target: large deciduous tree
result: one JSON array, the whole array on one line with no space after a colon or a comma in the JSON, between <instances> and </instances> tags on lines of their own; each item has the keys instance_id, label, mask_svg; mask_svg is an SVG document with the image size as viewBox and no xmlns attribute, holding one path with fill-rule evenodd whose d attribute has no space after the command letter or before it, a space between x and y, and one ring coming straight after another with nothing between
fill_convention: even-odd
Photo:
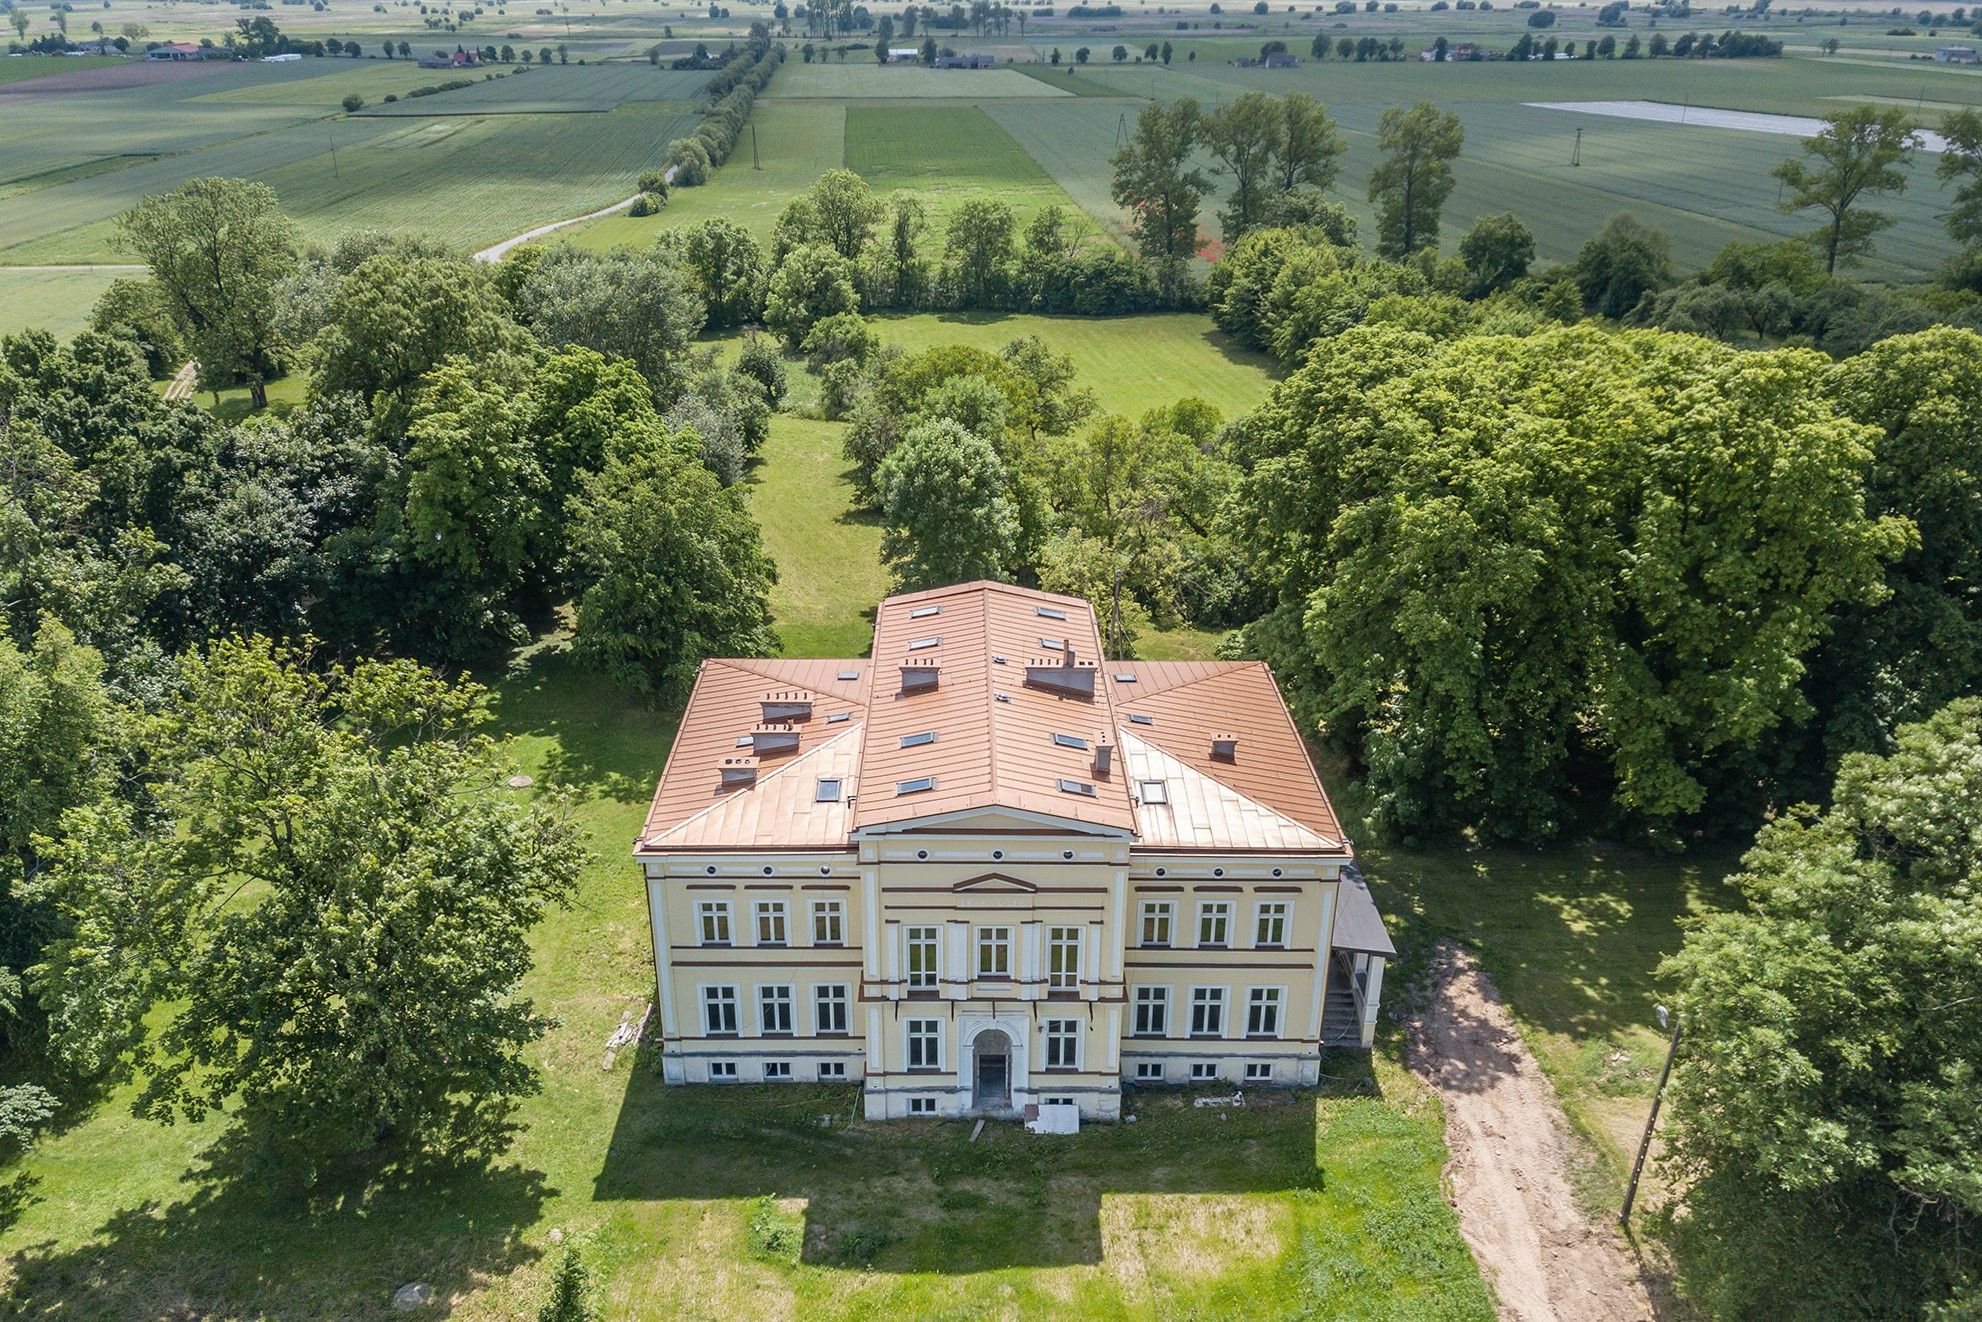
<instances>
[{"instance_id":1,"label":"large deciduous tree","mask_svg":"<svg viewBox=\"0 0 1982 1322\"><path fill-rule=\"evenodd\" d=\"M814 324L831 315L859 310L851 263L826 244L810 243L794 248L783 257L769 281L764 310L765 323L790 349L797 350Z\"/></svg>"},{"instance_id":2,"label":"large deciduous tree","mask_svg":"<svg viewBox=\"0 0 1982 1322\"><path fill-rule=\"evenodd\" d=\"M554 251L523 284L518 299L526 321L541 340L553 346L579 346L626 359L637 367L659 400L666 402L681 393L688 347L704 325L705 309L691 278L672 252L653 247L643 252L623 250L597 256L566 248Z\"/></svg>"},{"instance_id":3,"label":"large deciduous tree","mask_svg":"<svg viewBox=\"0 0 1982 1322\"><path fill-rule=\"evenodd\" d=\"M400 661L314 671L297 651L259 639L235 639L185 659L175 703L143 731L150 809L141 815L119 800L72 810L50 855L49 888L69 927L36 975L65 1051L86 1068L132 1067L144 1081L135 1108L150 1118L192 1120L238 1103L253 1132L285 1156L285 1165L380 1148L485 1151L501 1144L516 1100L537 1085L524 1051L549 1025L519 989L531 961L527 934L547 908L569 897L584 857L571 826L550 808L505 790L506 758L485 733L487 695Z\"/></svg>"},{"instance_id":4,"label":"large deciduous tree","mask_svg":"<svg viewBox=\"0 0 1982 1322\"><path fill-rule=\"evenodd\" d=\"M1275 181L1282 194L1301 188L1326 190L1334 183L1345 144L1335 124L1322 104L1303 93L1293 91L1282 98L1280 104L1283 123L1275 165Z\"/></svg>"},{"instance_id":5,"label":"large deciduous tree","mask_svg":"<svg viewBox=\"0 0 1982 1322\"><path fill-rule=\"evenodd\" d=\"M1678 1189L1671 1220L1688 1289L1719 1317L1919 1317L1963 1299L1945 1315L1962 1317L1982 1294L1982 1104L1982 702L1970 697L1900 731L1890 756L1852 755L1842 762L1828 809L1801 808L1765 826L1735 879L1749 903L1699 921L1661 973L1675 983L1683 1031L1662 1161Z\"/></svg>"},{"instance_id":6,"label":"large deciduous tree","mask_svg":"<svg viewBox=\"0 0 1982 1322\"><path fill-rule=\"evenodd\" d=\"M1210 183L1204 172L1190 163L1203 138L1203 113L1197 100L1185 97L1170 103L1152 103L1141 110L1131 141L1110 158L1113 200L1131 213L1131 231L1139 252L1173 277L1196 255L1198 240L1198 209Z\"/></svg>"},{"instance_id":7,"label":"large deciduous tree","mask_svg":"<svg viewBox=\"0 0 1982 1322\"><path fill-rule=\"evenodd\" d=\"M1232 195L1220 215L1224 241L1229 244L1263 221L1285 143L1285 124L1280 104L1268 93L1252 90L1205 116L1203 130L1205 144L1232 180Z\"/></svg>"},{"instance_id":8,"label":"large deciduous tree","mask_svg":"<svg viewBox=\"0 0 1982 1322\"><path fill-rule=\"evenodd\" d=\"M1585 242L1571 271L1587 311L1604 317L1623 318L1632 312L1646 294L1659 292L1676 280L1669 258L1670 240L1664 233L1641 222L1627 212L1611 217L1600 231Z\"/></svg>"},{"instance_id":9,"label":"large deciduous tree","mask_svg":"<svg viewBox=\"0 0 1982 1322\"><path fill-rule=\"evenodd\" d=\"M1792 190L1780 205L1788 212L1817 208L1827 218L1809 237L1814 247L1823 255L1827 272L1834 273L1839 265L1854 265L1870 251L1873 236L1893 223L1890 217L1863 207L1865 201L1901 191L1907 182L1904 167L1911 158L1915 125L1898 107L1862 105L1827 116L1825 129L1802 143L1806 158L1786 160L1772 172Z\"/></svg>"},{"instance_id":10,"label":"large deciduous tree","mask_svg":"<svg viewBox=\"0 0 1982 1322\"><path fill-rule=\"evenodd\" d=\"M1458 157L1463 143L1463 129L1456 114L1441 111L1432 103L1422 101L1408 108L1392 106L1384 111L1379 121L1378 146L1385 156L1368 178L1368 198L1378 209L1378 251L1386 257L1399 258L1437 244L1442 207L1454 185L1451 162Z\"/></svg>"},{"instance_id":11,"label":"large deciduous tree","mask_svg":"<svg viewBox=\"0 0 1982 1322\"><path fill-rule=\"evenodd\" d=\"M755 237L733 220L719 216L687 228L681 235L682 259L707 309L708 325L719 330L729 328L754 318L762 301L763 251Z\"/></svg>"},{"instance_id":12,"label":"large deciduous tree","mask_svg":"<svg viewBox=\"0 0 1982 1322\"><path fill-rule=\"evenodd\" d=\"M945 417L916 423L880 464L874 478L883 527L882 557L894 570L901 589L914 590L981 578L1004 578L1014 570L1020 535L1020 515L1009 493L1010 475L991 441Z\"/></svg>"},{"instance_id":13,"label":"large deciduous tree","mask_svg":"<svg viewBox=\"0 0 1982 1322\"><path fill-rule=\"evenodd\" d=\"M279 372L283 345L279 331L280 306L275 291L296 265L297 229L280 210L274 190L263 183L234 179L193 179L172 192L150 196L118 220L122 240L149 268L200 365L203 381L215 388L237 378L247 383L255 408L267 406L266 383Z\"/></svg>"}]
</instances>

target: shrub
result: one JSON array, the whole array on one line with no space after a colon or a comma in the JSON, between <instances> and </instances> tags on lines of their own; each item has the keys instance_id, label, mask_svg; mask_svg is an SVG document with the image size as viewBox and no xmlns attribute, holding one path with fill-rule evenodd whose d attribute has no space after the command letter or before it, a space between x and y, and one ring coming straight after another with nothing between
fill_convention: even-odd
<instances>
[{"instance_id":1,"label":"shrub","mask_svg":"<svg viewBox=\"0 0 1982 1322\"><path fill-rule=\"evenodd\" d=\"M774 409L781 405L788 391L788 377L786 365L775 343L766 337L753 332L746 334L736 365L736 373L756 381L762 388L767 403Z\"/></svg>"},{"instance_id":2,"label":"shrub","mask_svg":"<svg viewBox=\"0 0 1982 1322\"><path fill-rule=\"evenodd\" d=\"M343 108L347 112L355 112L361 109L365 104L363 97L356 93L346 94L341 103Z\"/></svg>"},{"instance_id":3,"label":"shrub","mask_svg":"<svg viewBox=\"0 0 1982 1322\"><path fill-rule=\"evenodd\" d=\"M665 196L649 192L642 192L635 199L629 209L629 216L642 217L657 214L667 205Z\"/></svg>"},{"instance_id":4,"label":"shrub","mask_svg":"<svg viewBox=\"0 0 1982 1322\"><path fill-rule=\"evenodd\" d=\"M746 1230L748 1244L753 1255L763 1260L796 1263L802 1245L802 1227L797 1218L782 1211L777 1205L773 1196L767 1194L755 1199L748 1217Z\"/></svg>"}]
</instances>

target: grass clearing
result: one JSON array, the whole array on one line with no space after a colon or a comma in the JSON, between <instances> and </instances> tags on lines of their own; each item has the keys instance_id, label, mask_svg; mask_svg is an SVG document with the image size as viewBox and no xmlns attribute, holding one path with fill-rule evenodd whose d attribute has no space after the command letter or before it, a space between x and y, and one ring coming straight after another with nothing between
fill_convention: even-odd
<instances>
[{"instance_id":1,"label":"grass clearing","mask_svg":"<svg viewBox=\"0 0 1982 1322\"><path fill-rule=\"evenodd\" d=\"M145 272L94 269L72 270L0 269L0 336L38 327L64 339L85 327L93 304L116 278L123 276L142 276Z\"/></svg>"},{"instance_id":2,"label":"grass clearing","mask_svg":"<svg viewBox=\"0 0 1982 1322\"><path fill-rule=\"evenodd\" d=\"M771 602L783 653L790 656L853 657L865 655L871 640L872 608L889 589L889 575L880 562L880 526L874 515L856 508L846 460L840 452L846 425L781 413L776 416L749 488L751 506L780 574Z\"/></svg>"},{"instance_id":3,"label":"grass clearing","mask_svg":"<svg viewBox=\"0 0 1982 1322\"><path fill-rule=\"evenodd\" d=\"M122 59L105 56L71 56L22 55L18 57L0 58L0 86L53 75L74 73L81 70L122 64Z\"/></svg>"}]
</instances>

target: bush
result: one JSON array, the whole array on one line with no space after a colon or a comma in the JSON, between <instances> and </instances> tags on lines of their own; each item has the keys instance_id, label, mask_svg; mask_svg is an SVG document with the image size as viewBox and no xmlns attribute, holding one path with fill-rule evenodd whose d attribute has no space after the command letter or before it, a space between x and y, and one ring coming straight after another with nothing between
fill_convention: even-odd
<instances>
[{"instance_id":1,"label":"bush","mask_svg":"<svg viewBox=\"0 0 1982 1322\"><path fill-rule=\"evenodd\" d=\"M356 93L346 94L341 103L343 108L347 113L354 113L362 108L365 104L363 97Z\"/></svg>"},{"instance_id":2,"label":"bush","mask_svg":"<svg viewBox=\"0 0 1982 1322\"><path fill-rule=\"evenodd\" d=\"M638 178L637 183L640 192L654 195L665 201L669 191L669 184L665 169L644 171Z\"/></svg>"},{"instance_id":3,"label":"bush","mask_svg":"<svg viewBox=\"0 0 1982 1322\"><path fill-rule=\"evenodd\" d=\"M670 146L667 165L674 170L674 184L678 187L694 187L706 183L711 166L711 160L703 143L693 138L676 139Z\"/></svg>"},{"instance_id":4,"label":"bush","mask_svg":"<svg viewBox=\"0 0 1982 1322\"><path fill-rule=\"evenodd\" d=\"M642 192L635 199L629 209L629 216L642 217L658 214L667 205L665 196L649 192Z\"/></svg>"},{"instance_id":5,"label":"bush","mask_svg":"<svg viewBox=\"0 0 1982 1322\"><path fill-rule=\"evenodd\" d=\"M736 373L757 382L762 389L766 402L774 409L781 405L788 391L788 377L786 365L775 343L766 337L753 332L746 334L736 365Z\"/></svg>"}]
</instances>

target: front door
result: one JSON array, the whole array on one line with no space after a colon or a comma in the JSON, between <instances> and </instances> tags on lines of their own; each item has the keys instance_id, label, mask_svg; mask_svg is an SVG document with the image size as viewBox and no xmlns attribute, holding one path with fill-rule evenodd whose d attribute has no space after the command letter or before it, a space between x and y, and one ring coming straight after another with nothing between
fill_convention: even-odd
<instances>
[{"instance_id":1,"label":"front door","mask_svg":"<svg viewBox=\"0 0 1982 1322\"><path fill-rule=\"evenodd\" d=\"M979 1033L974 1043L975 1073L974 1106L985 1109L1010 1109L1010 1039L1002 1032L992 1028Z\"/></svg>"}]
</instances>

